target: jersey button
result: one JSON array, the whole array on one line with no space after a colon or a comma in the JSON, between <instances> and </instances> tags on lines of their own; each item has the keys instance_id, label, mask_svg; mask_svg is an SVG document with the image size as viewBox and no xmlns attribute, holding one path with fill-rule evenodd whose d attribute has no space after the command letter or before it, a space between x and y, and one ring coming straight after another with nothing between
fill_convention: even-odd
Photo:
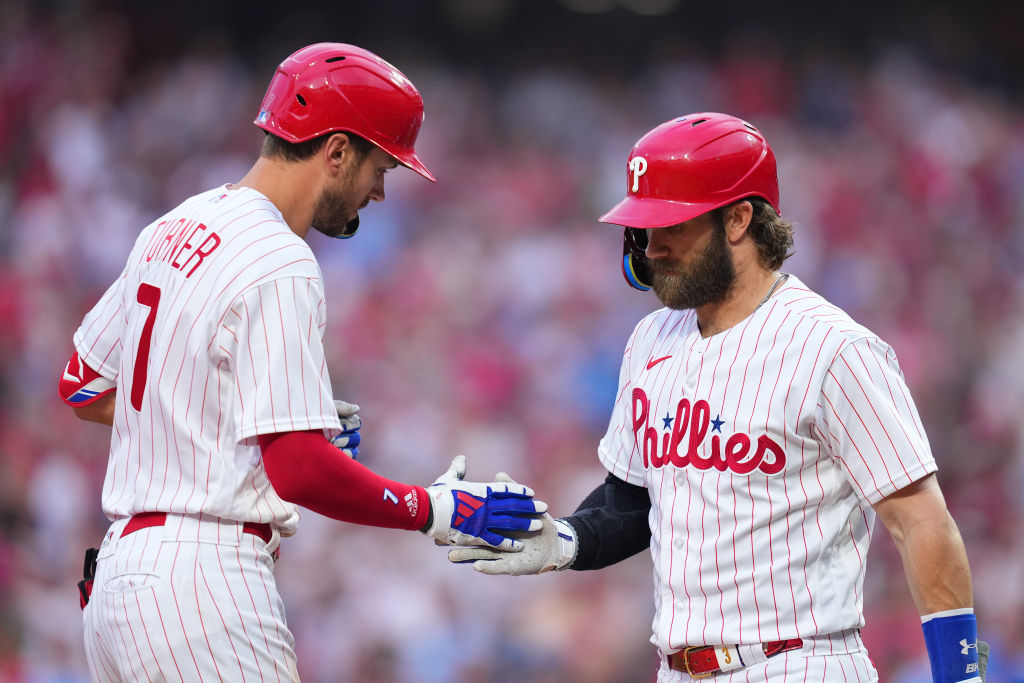
<instances>
[{"instance_id":1,"label":"jersey button","mask_svg":"<svg viewBox=\"0 0 1024 683\"><path fill-rule=\"evenodd\" d=\"M682 539L676 539L673 544L676 549L682 549L684 543Z\"/></svg>"},{"instance_id":2,"label":"jersey button","mask_svg":"<svg viewBox=\"0 0 1024 683\"><path fill-rule=\"evenodd\" d=\"M679 602L678 601L675 605L675 611L680 612L684 611L684 607L683 603Z\"/></svg>"}]
</instances>

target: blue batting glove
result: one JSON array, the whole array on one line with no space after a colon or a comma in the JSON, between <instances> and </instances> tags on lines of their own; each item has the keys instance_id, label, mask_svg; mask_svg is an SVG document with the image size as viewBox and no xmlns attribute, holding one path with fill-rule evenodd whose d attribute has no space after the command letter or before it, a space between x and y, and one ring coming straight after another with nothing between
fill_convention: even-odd
<instances>
[{"instance_id":1,"label":"blue batting glove","mask_svg":"<svg viewBox=\"0 0 1024 683\"><path fill-rule=\"evenodd\" d=\"M538 516L547 511L547 504L533 499L534 492L528 487L511 481L497 481L486 483L462 481L466 471L465 456L459 455L454 458L448 470L426 489L431 505L432 521L423 531L442 545L485 545L508 551L521 551L524 543L503 535L509 532L537 532L543 524Z\"/></svg>"},{"instance_id":2,"label":"blue batting glove","mask_svg":"<svg viewBox=\"0 0 1024 683\"><path fill-rule=\"evenodd\" d=\"M362 424L361 417L357 414L360 408L358 405L335 399L334 404L341 423L342 429L341 433L330 439L332 444L352 459L357 459L361 437L359 431Z\"/></svg>"}]
</instances>

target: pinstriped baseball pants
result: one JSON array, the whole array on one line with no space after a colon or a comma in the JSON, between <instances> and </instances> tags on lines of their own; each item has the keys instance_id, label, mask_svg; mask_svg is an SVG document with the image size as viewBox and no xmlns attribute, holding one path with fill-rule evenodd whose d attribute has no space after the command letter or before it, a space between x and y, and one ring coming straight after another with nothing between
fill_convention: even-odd
<instances>
[{"instance_id":1,"label":"pinstriped baseball pants","mask_svg":"<svg viewBox=\"0 0 1024 683\"><path fill-rule=\"evenodd\" d=\"M91 677L96 682L145 681L298 681L293 638L286 624L284 610L273 575L273 561L265 541L251 533L242 533L240 523L169 515L167 525L141 529L121 538L126 519L117 521L109 528L100 551L92 596L83 613L85 646Z\"/></svg>"}]
</instances>

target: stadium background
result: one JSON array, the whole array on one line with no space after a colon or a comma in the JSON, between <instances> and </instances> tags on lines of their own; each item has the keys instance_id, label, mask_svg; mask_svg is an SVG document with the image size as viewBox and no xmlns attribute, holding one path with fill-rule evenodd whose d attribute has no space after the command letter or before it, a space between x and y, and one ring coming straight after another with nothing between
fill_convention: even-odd
<instances>
[{"instance_id":1,"label":"stadium background","mask_svg":"<svg viewBox=\"0 0 1024 683\"><path fill-rule=\"evenodd\" d=\"M682 0L463 0L370 3L170 2L2 0L0 15L0 681L86 681L76 590L83 548L98 541L106 525L97 501L105 463L106 429L78 422L59 402L55 385L80 317L113 279L141 227L187 195L240 177L258 150L262 134L249 123L275 64L302 44L324 40L353 42L382 54L412 78L425 98L427 116L418 147L437 185L400 170L388 176L388 201L366 210L358 239L337 244L313 235L329 289L328 351L337 395L363 406L364 462L387 476L428 484L458 451L467 454L474 479L502 469L531 484L556 513L567 514L602 476L594 450L608 418L623 344L636 320L657 302L626 287L617 272L621 233L594 220L622 195L625 156L638 135L674 115L706 109L739 114L764 129L780 160L783 212L797 224L797 252L786 267L894 344L930 435L945 492L969 548L982 635L993 643L990 681L1024 681L1024 362L1024 152L1022 4L1014 2L698 3ZM627 682L652 680L650 558L643 554L602 572L492 579L455 566L417 534L352 527L306 513L300 535L285 542L278 572L305 681ZM868 559L865 637L885 682L929 681L920 630L893 544L880 528Z\"/></svg>"}]
</instances>

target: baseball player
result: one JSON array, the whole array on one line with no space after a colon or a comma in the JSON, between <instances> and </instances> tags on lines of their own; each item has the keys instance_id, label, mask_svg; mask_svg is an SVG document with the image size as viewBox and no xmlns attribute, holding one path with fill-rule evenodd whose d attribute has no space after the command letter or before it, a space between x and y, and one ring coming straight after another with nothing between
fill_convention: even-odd
<instances>
[{"instance_id":1,"label":"baseball player","mask_svg":"<svg viewBox=\"0 0 1024 683\"><path fill-rule=\"evenodd\" d=\"M627 196L600 221L625 226L623 270L628 282L639 289L653 288L664 307L639 321L625 349L614 411L597 453L609 474L569 518L554 520L546 516L541 534L525 539L526 550L514 555L483 548L458 548L449 557L489 574L531 574L553 569L597 569L649 548L653 556L656 606L652 641L659 649L661 683L714 676L716 681L877 681L877 674L861 640L865 560L876 514L891 534L901 554L911 594L920 613L935 682L981 681L969 569L963 542L942 498L927 438L891 347L781 268L793 244L791 224L781 220L775 156L761 132L745 121L718 113L699 113L670 120L641 137L628 157Z\"/></svg>"},{"instance_id":2,"label":"baseball player","mask_svg":"<svg viewBox=\"0 0 1024 683\"><path fill-rule=\"evenodd\" d=\"M352 459L358 448L358 406L334 402L323 349L326 321L323 277L305 238L311 226L332 237L351 237L358 227L358 211L372 201L384 201L384 174L400 164L434 180L413 149L424 114L419 92L403 74L373 53L350 45L324 42L301 49L280 63L254 122L268 134L259 158L244 178L188 199L142 231L120 276L87 315L74 336L74 351L60 382L60 394L81 418L113 425L101 507L112 522L97 552L87 558L87 576L82 585L86 652L91 675L95 681L160 680L297 681L294 646L272 571L280 538L296 533L300 505L339 520L368 525L422 531L442 543L474 542L516 550L522 545L501 533L541 527L534 515L546 509L524 485L465 482L462 456L429 488L384 479Z\"/></svg>"}]
</instances>

